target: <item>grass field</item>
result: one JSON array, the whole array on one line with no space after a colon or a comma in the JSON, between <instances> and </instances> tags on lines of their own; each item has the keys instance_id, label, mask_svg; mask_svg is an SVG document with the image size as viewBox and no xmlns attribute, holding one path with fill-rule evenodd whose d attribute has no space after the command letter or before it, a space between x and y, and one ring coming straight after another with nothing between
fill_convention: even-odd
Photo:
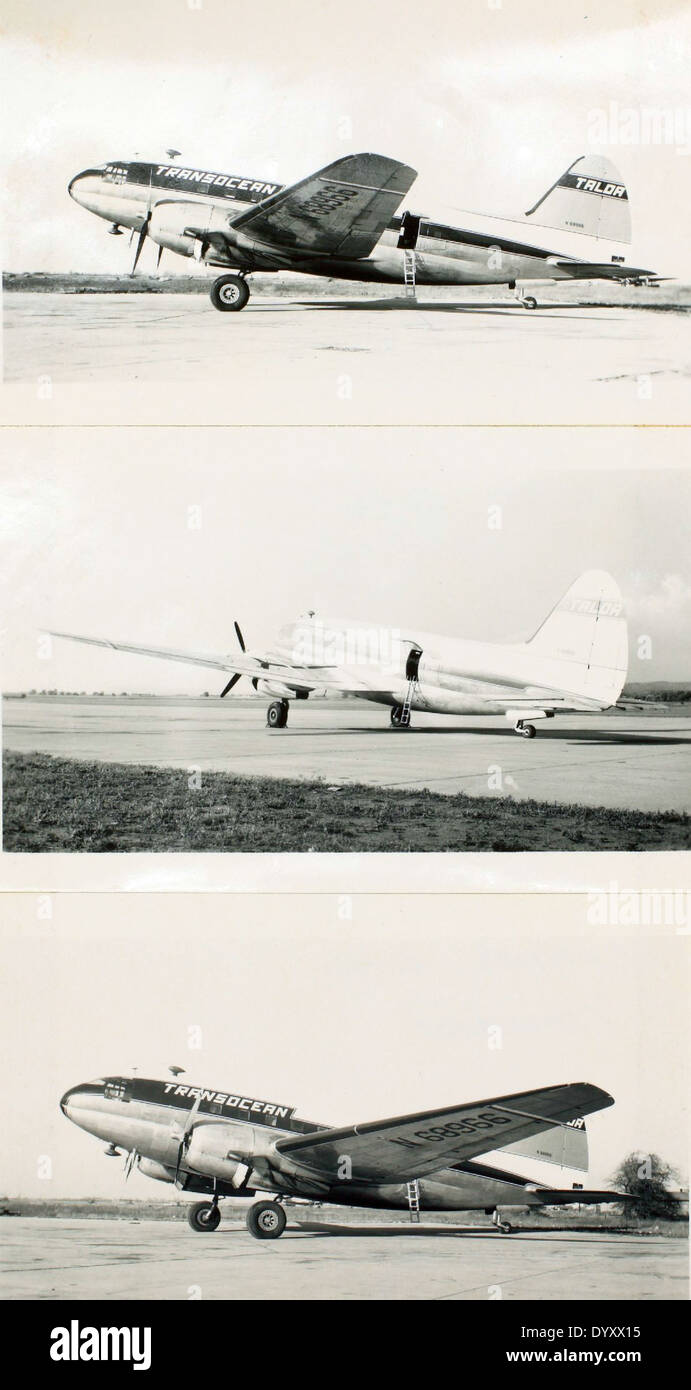
<instances>
[{"instance_id":1,"label":"grass field","mask_svg":"<svg viewBox=\"0 0 691 1390\"><path fill-rule=\"evenodd\" d=\"M68 760L43 754L4 753L3 849L21 852L138 852L191 851L295 852L621 850L685 849L691 847L691 817L673 812L650 813L506 799L375 788L357 784L330 789L326 782L240 777L218 772L203 773L199 789L190 790L186 771Z\"/></svg>"}]
</instances>

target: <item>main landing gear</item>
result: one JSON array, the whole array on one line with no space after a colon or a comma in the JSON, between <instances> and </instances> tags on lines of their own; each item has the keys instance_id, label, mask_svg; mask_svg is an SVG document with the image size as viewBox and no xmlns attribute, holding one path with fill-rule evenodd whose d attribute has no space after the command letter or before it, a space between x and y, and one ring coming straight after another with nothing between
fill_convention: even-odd
<instances>
[{"instance_id":1,"label":"main landing gear","mask_svg":"<svg viewBox=\"0 0 691 1390\"><path fill-rule=\"evenodd\" d=\"M221 1216L217 1200L210 1202L201 1202L194 1205L188 1210L188 1221L193 1231L200 1233L214 1232L220 1224Z\"/></svg>"},{"instance_id":2,"label":"main landing gear","mask_svg":"<svg viewBox=\"0 0 691 1390\"><path fill-rule=\"evenodd\" d=\"M250 290L245 278L244 272L240 273L225 275L216 279L211 286L210 295L211 301L215 308L222 312L236 312L244 308L250 298Z\"/></svg>"},{"instance_id":3,"label":"main landing gear","mask_svg":"<svg viewBox=\"0 0 691 1390\"><path fill-rule=\"evenodd\" d=\"M286 1227L287 1219L285 1211L278 1201L263 1201L252 1205L247 1212L246 1221L248 1230L256 1239L265 1240L279 1239Z\"/></svg>"},{"instance_id":4,"label":"main landing gear","mask_svg":"<svg viewBox=\"0 0 691 1390\"><path fill-rule=\"evenodd\" d=\"M270 704L267 711L267 726L272 729L285 728L288 722L289 704L289 700L277 700Z\"/></svg>"}]
</instances>

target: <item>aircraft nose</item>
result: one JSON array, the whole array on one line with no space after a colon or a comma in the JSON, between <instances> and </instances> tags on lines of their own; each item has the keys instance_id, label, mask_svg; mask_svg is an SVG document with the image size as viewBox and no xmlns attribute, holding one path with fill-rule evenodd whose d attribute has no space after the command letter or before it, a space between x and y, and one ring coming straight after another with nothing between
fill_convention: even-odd
<instances>
[{"instance_id":1,"label":"aircraft nose","mask_svg":"<svg viewBox=\"0 0 691 1390\"><path fill-rule=\"evenodd\" d=\"M68 195L75 201L81 204L83 195L93 187L93 176L89 170L84 170L72 177L68 184Z\"/></svg>"}]
</instances>

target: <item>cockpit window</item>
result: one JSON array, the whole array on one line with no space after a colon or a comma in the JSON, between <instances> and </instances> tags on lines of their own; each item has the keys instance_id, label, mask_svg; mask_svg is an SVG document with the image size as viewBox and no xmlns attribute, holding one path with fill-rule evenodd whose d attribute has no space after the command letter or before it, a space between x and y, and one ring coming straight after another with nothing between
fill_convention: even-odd
<instances>
[{"instance_id":1,"label":"cockpit window","mask_svg":"<svg viewBox=\"0 0 691 1390\"><path fill-rule=\"evenodd\" d=\"M121 1079L112 1079L104 1083L104 1097L107 1099L129 1101L131 1097L131 1082Z\"/></svg>"},{"instance_id":2,"label":"cockpit window","mask_svg":"<svg viewBox=\"0 0 691 1390\"><path fill-rule=\"evenodd\" d=\"M127 170L126 166L117 164L107 164L102 167L105 180L115 184L125 184L127 177Z\"/></svg>"}]
</instances>

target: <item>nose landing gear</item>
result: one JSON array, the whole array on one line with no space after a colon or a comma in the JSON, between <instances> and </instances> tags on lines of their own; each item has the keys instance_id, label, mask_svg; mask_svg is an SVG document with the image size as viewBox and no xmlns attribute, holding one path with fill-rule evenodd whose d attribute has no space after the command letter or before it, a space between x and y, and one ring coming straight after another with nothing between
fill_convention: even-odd
<instances>
[{"instance_id":1,"label":"nose landing gear","mask_svg":"<svg viewBox=\"0 0 691 1390\"><path fill-rule=\"evenodd\" d=\"M211 301L215 308L222 312L236 312L244 308L250 298L250 290L243 273L225 275L216 279L211 286L210 295Z\"/></svg>"}]
</instances>

